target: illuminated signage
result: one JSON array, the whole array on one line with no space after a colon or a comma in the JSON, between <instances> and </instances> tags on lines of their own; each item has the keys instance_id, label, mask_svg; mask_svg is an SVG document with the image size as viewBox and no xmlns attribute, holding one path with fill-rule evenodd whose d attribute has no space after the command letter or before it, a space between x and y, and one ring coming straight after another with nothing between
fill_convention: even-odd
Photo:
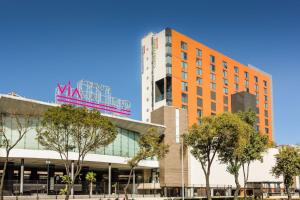
<instances>
[{"instance_id":1,"label":"illuminated signage","mask_svg":"<svg viewBox=\"0 0 300 200\"><path fill-rule=\"evenodd\" d=\"M55 92L55 102L59 104L69 104L77 106L81 106L86 107L90 109L96 109L104 113L111 114L121 115L125 116L129 116L131 112L130 107L132 106L128 100L124 100L111 96L111 88L107 86L100 84L84 80L80 80L75 88L72 88L70 81L65 85L58 83Z\"/></svg>"}]
</instances>

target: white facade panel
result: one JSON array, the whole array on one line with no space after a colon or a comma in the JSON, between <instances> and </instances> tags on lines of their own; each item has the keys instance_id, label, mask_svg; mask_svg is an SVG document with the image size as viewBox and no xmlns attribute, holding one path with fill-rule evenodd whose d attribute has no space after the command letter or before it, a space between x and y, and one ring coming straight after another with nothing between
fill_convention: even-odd
<instances>
[{"instance_id":1,"label":"white facade panel","mask_svg":"<svg viewBox=\"0 0 300 200\"><path fill-rule=\"evenodd\" d=\"M278 149L272 148L265 153L263 158L263 162L256 161L250 164L249 182L277 181L281 182L283 181L282 177L278 178L274 177L271 173L271 169L275 164L275 159L274 155L278 153ZM233 175L228 173L225 164L221 164L216 157L212 165L210 179L210 183L213 187L213 185L230 185L234 187L235 185L234 179ZM189 152L189 157L190 163L189 167L190 173L190 185L205 185L205 177L203 172L199 161L197 161ZM243 173L241 168L239 175L239 180L241 185L243 185Z\"/></svg>"}]
</instances>

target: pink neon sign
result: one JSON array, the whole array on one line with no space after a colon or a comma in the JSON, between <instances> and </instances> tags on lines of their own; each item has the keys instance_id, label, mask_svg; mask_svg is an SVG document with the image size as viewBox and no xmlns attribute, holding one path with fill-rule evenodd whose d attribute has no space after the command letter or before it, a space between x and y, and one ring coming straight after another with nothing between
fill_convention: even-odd
<instances>
[{"instance_id":1,"label":"pink neon sign","mask_svg":"<svg viewBox=\"0 0 300 200\"><path fill-rule=\"evenodd\" d=\"M131 109L117 107L113 105L109 105L104 103L95 102L84 99L78 87L72 88L71 83L69 80L67 85L62 85L58 83L57 86L55 98L57 103L67 104L86 107L92 109L96 109L100 111L103 111L107 113L116 113L114 114L129 116L131 111L129 110Z\"/></svg>"}]
</instances>

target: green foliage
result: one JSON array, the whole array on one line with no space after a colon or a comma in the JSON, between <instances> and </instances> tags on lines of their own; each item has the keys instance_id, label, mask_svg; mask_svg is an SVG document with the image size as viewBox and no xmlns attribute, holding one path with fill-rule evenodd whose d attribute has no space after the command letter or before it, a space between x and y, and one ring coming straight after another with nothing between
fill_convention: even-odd
<instances>
[{"instance_id":1,"label":"green foliage","mask_svg":"<svg viewBox=\"0 0 300 200\"><path fill-rule=\"evenodd\" d=\"M164 144L162 141L163 134L162 136L155 128L149 128L146 133L142 134L138 141L139 147L139 151L136 153L138 154L128 161L128 165L132 168L136 167L141 160L144 160L148 158L153 158L155 157L159 159L163 158L168 152L169 146Z\"/></svg>"},{"instance_id":2,"label":"green foliage","mask_svg":"<svg viewBox=\"0 0 300 200\"><path fill-rule=\"evenodd\" d=\"M202 121L200 125L198 125L194 124L188 131L188 133L183 135L183 139L185 144L191 148L190 153L198 160L199 160L203 167L207 167L208 163L212 162L212 158L213 158L215 152L219 149L220 145L220 138L221 138L218 134L215 127L217 122L216 117L212 116L208 117L205 117L201 119Z\"/></svg>"},{"instance_id":3,"label":"green foliage","mask_svg":"<svg viewBox=\"0 0 300 200\"><path fill-rule=\"evenodd\" d=\"M97 181L96 180L96 173L95 173L91 171L87 173L85 179L90 183Z\"/></svg>"},{"instance_id":4,"label":"green foliage","mask_svg":"<svg viewBox=\"0 0 300 200\"><path fill-rule=\"evenodd\" d=\"M283 176L284 180L284 184L288 187L292 186L294 182L292 177L300 175L300 156L299 152L295 148L287 146L288 147L283 147L279 152L279 154L275 155L276 161L276 165L272 168L272 172L276 177Z\"/></svg>"},{"instance_id":5,"label":"green foliage","mask_svg":"<svg viewBox=\"0 0 300 200\"><path fill-rule=\"evenodd\" d=\"M137 154L127 162L131 169L129 176L128 181L125 187L124 186L125 199L128 199L127 190L130 182L131 176L135 167L138 166L139 162L148 158L152 158L157 157L155 158L161 159L165 157L169 150L169 146L164 144L163 141L163 135L156 130L158 129L153 128L149 128L146 133L143 133L139 139L138 144L139 142L139 150Z\"/></svg>"},{"instance_id":6,"label":"green foliage","mask_svg":"<svg viewBox=\"0 0 300 200\"><path fill-rule=\"evenodd\" d=\"M70 176L66 175L62 175L64 176L61 176L61 182L66 184L70 184L71 183L71 179Z\"/></svg>"},{"instance_id":7,"label":"green foliage","mask_svg":"<svg viewBox=\"0 0 300 200\"><path fill-rule=\"evenodd\" d=\"M108 118L104 117L97 110L91 110L81 107L76 107L69 105L63 105L61 106L53 107L46 111L37 130L37 139L42 146L49 150L52 150L58 152L64 164L67 176L70 176L70 170L71 162L69 159L69 152L74 151L76 152L77 157L74 163L74 177L68 185L73 185L76 178L79 175L83 161L87 153L95 150L100 147L110 144L117 137L117 132L114 125L110 122ZM70 187L67 187L66 199L68 199L70 191Z\"/></svg>"},{"instance_id":8,"label":"green foliage","mask_svg":"<svg viewBox=\"0 0 300 200\"><path fill-rule=\"evenodd\" d=\"M75 149L84 155L90 151L94 151L101 146L109 145L116 137L117 133L115 128L109 120L101 115L99 111L93 110L88 110L82 107L78 108L68 105L63 105L59 107L55 107L51 108L45 113L41 122L41 126L37 130L37 138L41 145L45 147L50 150L53 150L59 152L67 152L72 151Z\"/></svg>"},{"instance_id":9,"label":"green foliage","mask_svg":"<svg viewBox=\"0 0 300 200\"><path fill-rule=\"evenodd\" d=\"M217 131L220 136L221 134L222 140L219 152L219 159L224 163L230 163L234 160L239 159L241 159L243 151L249 140L249 134L251 131L252 133L254 128L249 125L242 120L237 114L234 114L227 112L217 116Z\"/></svg>"}]
</instances>

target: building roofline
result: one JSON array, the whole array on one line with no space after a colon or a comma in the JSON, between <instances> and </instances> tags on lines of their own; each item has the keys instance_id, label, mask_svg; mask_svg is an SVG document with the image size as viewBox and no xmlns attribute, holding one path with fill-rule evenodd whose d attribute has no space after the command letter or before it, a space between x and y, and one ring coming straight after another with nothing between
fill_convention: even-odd
<instances>
[{"instance_id":1,"label":"building roofline","mask_svg":"<svg viewBox=\"0 0 300 200\"><path fill-rule=\"evenodd\" d=\"M101 114L102 116L110 118L113 121L117 121L121 122L122 121L127 123L122 123L122 125L125 125L129 123L143 125L146 127L156 127L160 129L164 129L167 128L163 125L153 123L145 122L138 120L133 119L125 117L118 116L102 113ZM43 101L36 100L23 97L10 95L0 93L0 108L1 106L1 100L6 98L7 99L21 101L29 103L37 104L48 107L59 106L61 104L43 102Z\"/></svg>"},{"instance_id":2,"label":"building roofline","mask_svg":"<svg viewBox=\"0 0 300 200\"><path fill-rule=\"evenodd\" d=\"M221 54L228 58L245 66L253 69L262 73L267 76L272 77L272 75L271 74L256 67L250 64L244 64L238 61L237 60L230 57L221 52L220 51L208 46L205 44L201 42L200 42L197 40L174 29L169 27L167 27L162 30L162 31L168 29L172 31L174 31L183 35L199 43L200 43L208 48Z\"/></svg>"}]
</instances>

